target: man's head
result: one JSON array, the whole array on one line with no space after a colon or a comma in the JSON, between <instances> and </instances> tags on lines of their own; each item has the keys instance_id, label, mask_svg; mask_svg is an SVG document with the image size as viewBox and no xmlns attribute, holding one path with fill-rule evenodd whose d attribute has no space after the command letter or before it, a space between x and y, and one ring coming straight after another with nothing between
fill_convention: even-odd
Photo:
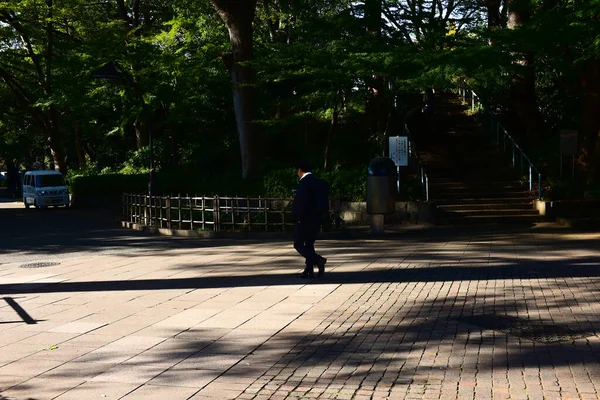
<instances>
[{"instance_id":1,"label":"man's head","mask_svg":"<svg viewBox=\"0 0 600 400\"><path fill-rule=\"evenodd\" d=\"M304 173L308 172L312 172L311 171L310 163L305 159L299 159L295 162L294 167L297 171L298 177L302 177Z\"/></svg>"}]
</instances>

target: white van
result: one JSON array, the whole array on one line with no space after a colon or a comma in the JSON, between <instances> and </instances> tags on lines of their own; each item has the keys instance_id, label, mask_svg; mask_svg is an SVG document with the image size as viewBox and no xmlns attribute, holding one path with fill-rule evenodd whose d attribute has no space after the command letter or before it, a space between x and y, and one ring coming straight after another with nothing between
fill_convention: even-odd
<instances>
[{"instance_id":1,"label":"white van","mask_svg":"<svg viewBox=\"0 0 600 400\"><path fill-rule=\"evenodd\" d=\"M32 205L36 207L61 206L69 207L70 201L68 190L63 176L60 172L52 170L41 170L37 171L29 171L25 173L23 180L23 201L26 208L28 208Z\"/></svg>"}]
</instances>

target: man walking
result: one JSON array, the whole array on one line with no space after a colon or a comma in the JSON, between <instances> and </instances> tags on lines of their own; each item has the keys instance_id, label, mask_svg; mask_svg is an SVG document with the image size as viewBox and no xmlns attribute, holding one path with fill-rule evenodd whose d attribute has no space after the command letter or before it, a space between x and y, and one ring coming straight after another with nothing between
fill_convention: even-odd
<instances>
[{"instance_id":1,"label":"man walking","mask_svg":"<svg viewBox=\"0 0 600 400\"><path fill-rule=\"evenodd\" d=\"M306 160L299 160L295 166L299 181L292 209L292 215L295 221L294 242L294 247L305 259L305 268L303 272L300 276L303 278L314 278L314 266L318 265L318 276L323 276L326 259L315 252L314 244L322 222L322 217L318 211L318 191L319 181L312 175L310 165Z\"/></svg>"}]
</instances>

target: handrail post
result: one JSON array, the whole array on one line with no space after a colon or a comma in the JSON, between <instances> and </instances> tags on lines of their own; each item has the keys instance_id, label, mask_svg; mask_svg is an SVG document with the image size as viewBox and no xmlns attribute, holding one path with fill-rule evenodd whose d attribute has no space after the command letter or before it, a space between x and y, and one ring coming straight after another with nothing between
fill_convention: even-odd
<instances>
[{"instance_id":1,"label":"handrail post","mask_svg":"<svg viewBox=\"0 0 600 400\"><path fill-rule=\"evenodd\" d=\"M471 110L473 114L475 110L475 95L474 91L471 91Z\"/></svg>"},{"instance_id":2,"label":"handrail post","mask_svg":"<svg viewBox=\"0 0 600 400\"><path fill-rule=\"evenodd\" d=\"M426 201L429 201L429 183L427 174L425 174L426 190Z\"/></svg>"},{"instance_id":3,"label":"handrail post","mask_svg":"<svg viewBox=\"0 0 600 400\"><path fill-rule=\"evenodd\" d=\"M530 161L529 163L529 189L531 192L532 188L532 166Z\"/></svg>"},{"instance_id":4,"label":"handrail post","mask_svg":"<svg viewBox=\"0 0 600 400\"><path fill-rule=\"evenodd\" d=\"M512 145L513 143L512 150L512 163L513 169L516 165L515 164L515 153L516 149L515 148L515 144L513 140Z\"/></svg>"},{"instance_id":5,"label":"handrail post","mask_svg":"<svg viewBox=\"0 0 600 400\"><path fill-rule=\"evenodd\" d=\"M523 174L524 161L524 158L523 151L521 151L520 162L520 174L521 178Z\"/></svg>"},{"instance_id":6,"label":"handrail post","mask_svg":"<svg viewBox=\"0 0 600 400\"><path fill-rule=\"evenodd\" d=\"M496 126L496 146L499 146L500 128L500 123L498 122Z\"/></svg>"},{"instance_id":7,"label":"handrail post","mask_svg":"<svg viewBox=\"0 0 600 400\"><path fill-rule=\"evenodd\" d=\"M538 172L538 200L542 200L542 190L541 173Z\"/></svg>"}]
</instances>

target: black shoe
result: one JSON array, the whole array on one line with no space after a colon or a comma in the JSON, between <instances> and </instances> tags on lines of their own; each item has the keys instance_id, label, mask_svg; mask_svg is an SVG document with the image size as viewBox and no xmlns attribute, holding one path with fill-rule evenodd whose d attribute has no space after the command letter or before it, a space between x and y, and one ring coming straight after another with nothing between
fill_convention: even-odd
<instances>
[{"instance_id":1,"label":"black shoe","mask_svg":"<svg viewBox=\"0 0 600 400\"><path fill-rule=\"evenodd\" d=\"M301 278L310 279L314 278L314 271L312 266L306 266L306 267L302 273L299 277Z\"/></svg>"},{"instance_id":2,"label":"black shoe","mask_svg":"<svg viewBox=\"0 0 600 400\"><path fill-rule=\"evenodd\" d=\"M327 259L323 257L322 257L317 261L318 271L318 277L322 277L324 274L324 268L327 261Z\"/></svg>"}]
</instances>

